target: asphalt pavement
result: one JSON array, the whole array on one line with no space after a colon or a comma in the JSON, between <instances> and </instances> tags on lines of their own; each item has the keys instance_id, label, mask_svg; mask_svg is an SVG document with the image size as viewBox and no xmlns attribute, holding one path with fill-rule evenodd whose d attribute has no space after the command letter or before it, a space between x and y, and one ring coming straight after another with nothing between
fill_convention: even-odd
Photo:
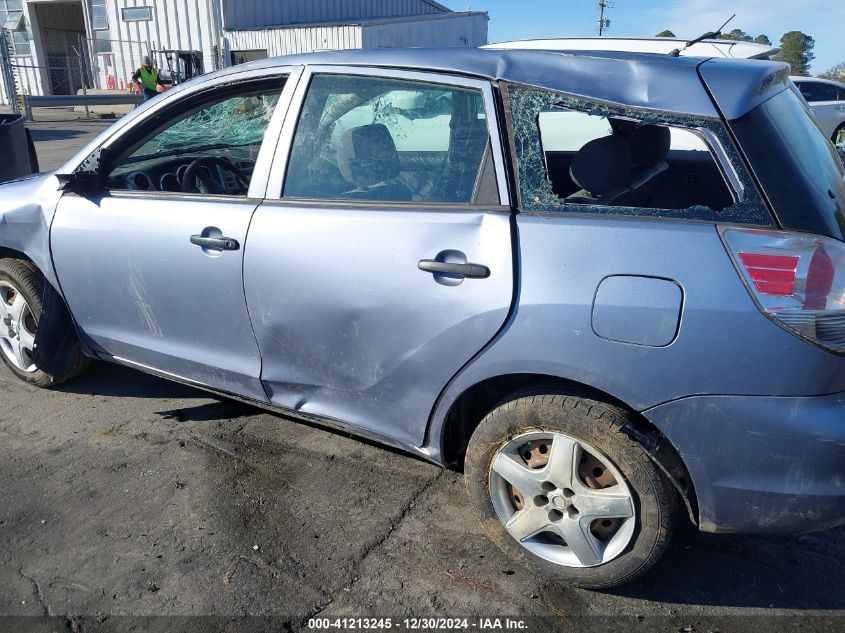
<instances>
[{"instance_id":1,"label":"asphalt pavement","mask_svg":"<svg viewBox=\"0 0 845 633\"><path fill-rule=\"evenodd\" d=\"M845 528L819 534L780 536L711 536L682 526L661 562L643 579L614 592L587 592L544 580L510 561L488 541L470 513L461 475L396 451L106 363L95 363L87 375L58 389L44 392L17 381L0 366L0 630L151 630L157 621L165 631L204 626L227 631L226 619L251 616L249 623L271 630L304 630L314 618L392 617L393 629L406 630L405 617L466 617L477 631L485 618L509 618L530 630L709 631L845 631ZM104 127L103 122L37 122L32 129L43 165L58 165Z\"/></svg>"}]
</instances>

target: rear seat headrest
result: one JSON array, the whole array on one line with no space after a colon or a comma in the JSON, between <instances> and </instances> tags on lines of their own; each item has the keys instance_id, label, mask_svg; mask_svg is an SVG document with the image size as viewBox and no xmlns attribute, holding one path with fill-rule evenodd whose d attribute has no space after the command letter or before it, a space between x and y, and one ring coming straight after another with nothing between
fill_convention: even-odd
<instances>
[{"instance_id":1,"label":"rear seat headrest","mask_svg":"<svg viewBox=\"0 0 845 633\"><path fill-rule=\"evenodd\" d=\"M595 197L602 196L617 188L624 186L627 180L631 166L631 153L629 144L619 136L607 136L589 142L583 146L573 158L570 168L570 176L576 184Z\"/></svg>"},{"instance_id":2,"label":"rear seat headrest","mask_svg":"<svg viewBox=\"0 0 845 633\"><path fill-rule=\"evenodd\" d=\"M656 125L643 125L636 128L629 137L632 162L634 166L642 168L650 168L666 160L669 154L671 146L671 133L669 128Z\"/></svg>"}]
</instances>

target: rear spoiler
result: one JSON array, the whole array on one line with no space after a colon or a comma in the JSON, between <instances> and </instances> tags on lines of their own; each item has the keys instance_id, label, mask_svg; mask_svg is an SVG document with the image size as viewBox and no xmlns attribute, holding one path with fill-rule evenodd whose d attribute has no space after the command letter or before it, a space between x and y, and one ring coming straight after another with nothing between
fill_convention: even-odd
<instances>
[{"instance_id":1,"label":"rear spoiler","mask_svg":"<svg viewBox=\"0 0 845 633\"><path fill-rule=\"evenodd\" d=\"M754 108L791 86L789 77L790 65L780 62L768 62L756 60L722 60L712 59L702 63L699 67L700 75L713 97L724 118L728 120L738 119Z\"/></svg>"}]
</instances>

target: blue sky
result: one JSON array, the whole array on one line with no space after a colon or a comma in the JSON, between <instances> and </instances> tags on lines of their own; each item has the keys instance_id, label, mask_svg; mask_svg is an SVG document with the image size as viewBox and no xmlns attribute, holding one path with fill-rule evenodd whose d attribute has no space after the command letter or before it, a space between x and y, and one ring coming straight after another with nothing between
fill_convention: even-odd
<instances>
[{"instance_id":1,"label":"blue sky","mask_svg":"<svg viewBox=\"0 0 845 633\"><path fill-rule=\"evenodd\" d=\"M816 45L812 72L819 73L845 59L845 0L664 0L653 2L630 0L613 0L613 7L609 11L611 25L608 36L650 37L667 28L680 37L691 38L718 27L735 12L737 16L727 29L740 28L753 35L766 34L776 43L786 31L800 30L814 37ZM582 37L595 35L597 13L595 0L471 0L440 0L454 10L465 10L469 4L473 10L490 12L489 42L513 39L570 36Z\"/></svg>"}]
</instances>

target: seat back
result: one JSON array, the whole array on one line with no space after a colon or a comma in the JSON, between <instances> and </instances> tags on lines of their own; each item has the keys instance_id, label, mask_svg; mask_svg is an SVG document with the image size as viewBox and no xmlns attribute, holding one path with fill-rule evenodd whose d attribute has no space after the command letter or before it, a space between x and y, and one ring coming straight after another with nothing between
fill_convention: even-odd
<instances>
[{"instance_id":1,"label":"seat back","mask_svg":"<svg viewBox=\"0 0 845 633\"><path fill-rule=\"evenodd\" d=\"M628 141L631 149L632 165L627 181L628 191L621 195L617 203L620 206L642 207L647 206L664 173L669 169L667 160L671 147L671 133L669 128L656 125L643 125L636 128L630 136Z\"/></svg>"},{"instance_id":2,"label":"seat back","mask_svg":"<svg viewBox=\"0 0 845 633\"><path fill-rule=\"evenodd\" d=\"M566 203L577 204L585 204L614 205L619 197L627 191L626 184L631 167L631 152L628 142L619 136L614 135L595 139L584 145L573 158L570 168L570 178L583 189L566 198Z\"/></svg>"},{"instance_id":3,"label":"seat back","mask_svg":"<svg viewBox=\"0 0 845 633\"><path fill-rule=\"evenodd\" d=\"M342 198L351 198L407 201L411 199L410 190L404 185L394 181L400 175L400 158L394 142L387 127L382 124L370 124L348 130L340 138L337 151L337 164L343 178L357 189L342 194Z\"/></svg>"}]
</instances>

